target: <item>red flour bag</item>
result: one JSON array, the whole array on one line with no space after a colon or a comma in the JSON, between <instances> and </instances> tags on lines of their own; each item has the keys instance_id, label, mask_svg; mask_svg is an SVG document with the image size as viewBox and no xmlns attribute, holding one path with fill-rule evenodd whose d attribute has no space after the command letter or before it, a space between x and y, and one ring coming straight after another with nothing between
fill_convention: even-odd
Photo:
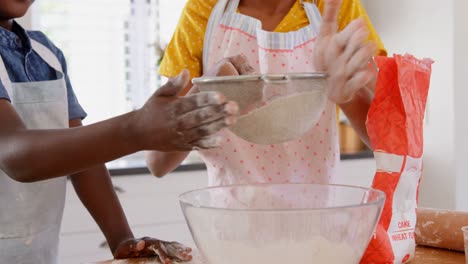
<instances>
[{"instance_id":1,"label":"red flour bag","mask_svg":"<svg viewBox=\"0 0 468 264\"><path fill-rule=\"evenodd\" d=\"M379 68L375 96L369 111L367 121L367 129L377 165L377 170L372 187L384 191L386 195L386 200L382 215L373 238L361 261L362 264L407 263L414 257L415 249L415 243L414 232L416 224L416 213L419 185L422 174L423 132L423 122L430 80L432 60L428 59L419 60L410 55L396 55L392 58L388 57L375 57L376 62Z\"/></svg>"}]
</instances>

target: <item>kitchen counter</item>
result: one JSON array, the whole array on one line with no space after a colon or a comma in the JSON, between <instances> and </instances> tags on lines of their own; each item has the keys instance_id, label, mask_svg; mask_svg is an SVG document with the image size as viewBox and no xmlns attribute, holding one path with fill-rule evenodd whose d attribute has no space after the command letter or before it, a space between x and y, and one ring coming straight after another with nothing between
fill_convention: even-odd
<instances>
[{"instance_id":1,"label":"kitchen counter","mask_svg":"<svg viewBox=\"0 0 468 264\"><path fill-rule=\"evenodd\" d=\"M131 155L109 163L108 162L107 166L112 176L132 175L143 174L148 174L150 173L146 165L145 159L143 153L137 153L132 155ZM185 160L182 164L175 169L175 172L195 171L200 170L206 170L206 167L202 160L193 152L190 157ZM373 159L373 152L369 150L351 153L341 153L340 158L343 161L347 161L369 159Z\"/></svg>"},{"instance_id":2,"label":"kitchen counter","mask_svg":"<svg viewBox=\"0 0 468 264\"><path fill-rule=\"evenodd\" d=\"M207 175L205 170L193 170L183 172L179 171L160 179L151 176L147 174L119 176L112 178L119 197L135 236L139 237L150 236L166 240L177 241L190 246L193 242L178 202L178 194L207 186ZM59 263L74 264L79 264L108 259L112 257L108 248L100 246L105 240L99 228L82 204L72 187L70 182L68 182L67 198L61 233L59 257ZM343 184L366 186L370 186L375 170L375 161L371 159L361 159L357 160L344 160L340 165L338 172L340 176L339 182Z\"/></svg>"},{"instance_id":3,"label":"kitchen counter","mask_svg":"<svg viewBox=\"0 0 468 264\"><path fill-rule=\"evenodd\" d=\"M416 251L416 255L415 259L410 264L465 264L465 255L460 252L450 251L432 248L424 247L418 247Z\"/></svg>"},{"instance_id":4,"label":"kitchen counter","mask_svg":"<svg viewBox=\"0 0 468 264\"><path fill-rule=\"evenodd\" d=\"M179 206L177 198L179 194L189 190L200 188L207 185L207 178L206 171L175 172L169 176L161 179L157 179L148 175L137 175L117 177L113 178L114 184L118 190L118 196L127 214L132 229L137 237L150 236L166 240L178 241L189 246L193 246L193 241ZM105 240L99 228L86 210L73 190L69 182L67 200L61 234L59 263L76 264L91 263L112 258L108 248L98 246ZM371 159L347 161L342 162L339 174L343 184L349 184L367 186L371 183L375 167L375 161ZM449 264L464 263L464 254L427 248L418 248L416 258L412 263L421 264ZM120 264L111 261L103 264Z\"/></svg>"},{"instance_id":5,"label":"kitchen counter","mask_svg":"<svg viewBox=\"0 0 468 264\"><path fill-rule=\"evenodd\" d=\"M465 257L463 253L424 247L418 247L416 251L416 255L415 259L410 264L465 264ZM149 264L160 263L154 259L135 259L133 260L112 260L94 263L95 264ZM202 262L193 261L189 263L197 264Z\"/></svg>"}]
</instances>

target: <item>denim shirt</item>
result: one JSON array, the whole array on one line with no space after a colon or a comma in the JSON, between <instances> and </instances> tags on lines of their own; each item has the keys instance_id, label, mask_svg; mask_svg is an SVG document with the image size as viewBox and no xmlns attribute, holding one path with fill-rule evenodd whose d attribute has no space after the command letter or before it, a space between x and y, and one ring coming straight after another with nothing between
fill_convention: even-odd
<instances>
[{"instance_id":1,"label":"denim shirt","mask_svg":"<svg viewBox=\"0 0 468 264\"><path fill-rule=\"evenodd\" d=\"M10 78L12 82L33 82L40 81L55 80L59 78L57 72L52 68L31 48L31 38L47 47L56 55L62 66L64 72L67 89L69 114L69 120L78 119L84 119L87 115L80 105L75 95L68 76L66 62L63 54L42 32L36 31L26 31L18 24L14 22L11 32L0 27L0 53ZM0 98L10 100L7 92L0 80Z\"/></svg>"}]
</instances>

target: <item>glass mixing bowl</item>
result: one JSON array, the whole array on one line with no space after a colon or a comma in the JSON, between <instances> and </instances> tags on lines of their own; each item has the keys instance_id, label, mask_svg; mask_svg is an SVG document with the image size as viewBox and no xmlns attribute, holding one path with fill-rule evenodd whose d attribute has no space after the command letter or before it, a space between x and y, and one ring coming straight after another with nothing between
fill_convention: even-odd
<instances>
[{"instance_id":1,"label":"glass mixing bowl","mask_svg":"<svg viewBox=\"0 0 468 264\"><path fill-rule=\"evenodd\" d=\"M209 264L282 264L286 263L297 264L342 264L359 262L371 238L382 211L386 195L382 191L350 186L310 184L258 184L254 185L242 185L206 188L185 193L180 196L180 203L193 238L199 250Z\"/></svg>"}]
</instances>

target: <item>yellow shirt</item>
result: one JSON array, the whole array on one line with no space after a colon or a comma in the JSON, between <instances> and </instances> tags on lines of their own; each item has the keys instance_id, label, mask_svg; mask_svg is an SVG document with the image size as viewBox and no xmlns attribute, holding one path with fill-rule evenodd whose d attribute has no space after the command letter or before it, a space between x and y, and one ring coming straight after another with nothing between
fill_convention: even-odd
<instances>
[{"instance_id":1,"label":"yellow shirt","mask_svg":"<svg viewBox=\"0 0 468 264\"><path fill-rule=\"evenodd\" d=\"M188 0L184 9L173 37L166 50L160 67L159 74L170 77L176 76L181 71L186 68L191 72L191 78L200 77L202 73L202 55L205 31L212 10L217 2L217 0ZM367 23L370 34L369 38L377 43L380 54L385 56L386 52L382 43L371 23L367 14L359 0L344 0L339 15L339 26L340 30L346 27L350 22L359 17L363 17ZM309 21L303 8L298 0L294 5L289 13L280 23L275 30L275 32L287 32L297 30L308 25ZM318 6L321 12L323 12L324 6L324 0L318 0Z\"/></svg>"}]
</instances>

